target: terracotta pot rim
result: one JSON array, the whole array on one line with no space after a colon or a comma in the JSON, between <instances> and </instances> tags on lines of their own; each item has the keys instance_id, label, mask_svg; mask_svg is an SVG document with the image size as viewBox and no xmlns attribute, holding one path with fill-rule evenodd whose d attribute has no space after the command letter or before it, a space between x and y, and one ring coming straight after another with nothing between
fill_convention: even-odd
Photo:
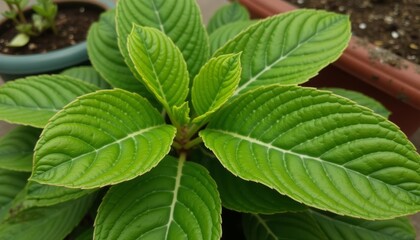
<instances>
[{"instance_id":1,"label":"terracotta pot rim","mask_svg":"<svg viewBox=\"0 0 420 240\"><path fill-rule=\"evenodd\" d=\"M88 60L88 57L86 47L87 46L86 41L83 41L74 45L44 53L31 54L27 55L9 55L0 53L0 74L13 75L35 74L39 73L52 71L64 68L70 66L82 63ZM56 0L57 3L71 3L71 2L92 4L101 8L105 11L115 6L115 3L111 0ZM1 25L5 20L3 20L0 24Z\"/></svg>"},{"instance_id":2,"label":"terracotta pot rim","mask_svg":"<svg viewBox=\"0 0 420 240\"><path fill-rule=\"evenodd\" d=\"M416 64L394 54L389 51L375 46L353 35L348 47L338 61L332 64L359 78L378 89L408 104L417 109L420 109L420 65ZM241 3L249 9L251 13L258 17L267 17L279 13L294 10L299 8L291 4L282 0L240 0ZM375 54L384 54L390 57L399 67L393 66L386 62L382 62L375 58Z\"/></svg>"}]
</instances>

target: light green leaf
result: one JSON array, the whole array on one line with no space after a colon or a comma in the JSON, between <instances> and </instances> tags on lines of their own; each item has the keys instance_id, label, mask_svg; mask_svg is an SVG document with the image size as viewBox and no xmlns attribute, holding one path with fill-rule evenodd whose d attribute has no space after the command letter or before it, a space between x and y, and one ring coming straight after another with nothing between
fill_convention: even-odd
<instances>
[{"instance_id":1,"label":"light green leaf","mask_svg":"<svg viewBox=\"0 0 420 240\"><path fill-rule=\"evenodd\" d=\"M274 86L260 88L236 99L210 122L206 130L201 132L205 145L212 150L227 169L244 179L262 183L307 205L341 214L369 219L386 219L414 213L420 210L420 157L415 148L395 125L368 109L357 105L350 101L327 92L293 86Z\"/></svg>"},{"instance_id":2,"label":"light green leaf","mask_svg":"<svg viewBox=\"0 0 420 240\"><path fill-rule=\"evenodd\" d=\"M364 240L415 240L415 231L407 218L398 218L389 220L377 221L370 221L334 215L311 210L303 212L268 215L244 215L243 220L243 226L248 239L307 239L323 239ZM266 238L261 237L266 235Z\"/></svg>"},{"instance_id":3,"label":"light green leaf","mask_svg":"<svg viewBox=\"0 0 420 240\"><path fill-rule=\"evenodd\" d=\"M102 89L106 89L111 88L110 86L100 75L92 66L77 66L79 67L75 67L64 70L61 74L82 80L97 86Z\"/></svg>"},{"instance_id":4,"label":"light green leaf","mask_svg":"<svg viewBox=\"0 0 420 240\"><path fill-rule=\"evenodd\" d=\"M154 239L221 239L221 205L217 190L216 184L204 167L194 163L182 160L178 161L172 157L167 157L155 168L148 173L132 181L113 186L108 192L100 205L95 223L94 239Z\"/></svg>"},{"instance_id":5,"label":"light green leaf","mask_svg":"<svg viewBox=\"0 0 420 240\"><path fill-rule=\"evenodd\" d=\"M325 235L312 217L307 215L291 213L287 213L283 214L264 215L252 214L244 214L242 219L244 232L247 240L278 240L282 239L295 240L329 240L329 238Z\"/></svg>"},{"instance_id":6,"label":"light green leaf","mask_svg":"<svg viewBox=\"0 0 420 240\"><path fill-rule=\"evenodd\" d=\"M9 47L22 47L26 45L30 40L30 36L24 33L20 33L13 37L13 39L6 45Z\"/></svg>"},{"instance_id":7,"label":"light green leaf","mask_svg":"<svg viewBox=\"0 0 420 240\"><path fill-rule=\"evenodd\" d=\"M18 126L0 139L0 168L17 171L31 172L32 168L33 150L41 132L41 130L36 128L22 126Z\"/></svg>"},{"instance_id":8,"label":"light green leaf","mask_svg":"<svg viewBox=\"0 0 420 240\"><path fill-rule=\"evenodd\" d=\"M0 240L21 239L32 239L53 240L62 239L69 234L76 225L81 221L92 202L93 198L91 195L77 200L47 207L32 208L26 209L11 216L2 223L0 225Z\"/></svg>"},{"instance_id":9,"label":"light green leaf","mask_svg":"<svg viewBox=\"0 0 420 240\"><path fill-rule=\"evenodd\" d=\"M210 59L209 62L205 64L194 80L191 95L192 102L194 109L198 116L192 121L196 123L203 121L220 108L231 97L239 83L241 73L240 58L240 54L219 55L219 57Z\"/></svg>"},{"instance_id":10,"label":"light green leaf","mask_svg":"<svg viewBox=\"0 0 420 240\"><path fill-rule=\"evenodd\" d=\"M149 104L147 100L136 94L118 89L116 90L104 90L83 96L74 101L52 118L50 124L46 126L35 149L34 168L31 179L40 183L75 188L89 189L114 184L132 179L148 171L156 165L169 151L176 131L174 127L166 125L160 113Z\"/></svg>"},{"instance_id":11,"label":"light green leaf","mask_svg":"<svg viewBox=\"0 0 420 240\"><path fill-rule=\"evenodd\" d=\"M116 88L121 88L126 90L140 93L143 97L149 97L150 95L145 86L135 78L126 64L119 50L115 22L115 10L104 12L100 17L99 22L93 24L90 29L87 38L87 48L90 61L94 67L109 84Z\"/></svg>"},{"instance_id":12,"label":"light green leaf","mask_svg":"<svg viewBox=\"0 0 420 240\"><path fill-rule=\"evenodd\" d=\"M184 126L190 123L190 115L189 117L190 110L188 102L184 102L181 106L174 106L172 110L173 115L176 122L177 124L178 122L179 126Z\"/></svg>"},{"instance_id":13,"label":"light green leaf","mask_svg":"<svg viewBox=\"0 0 420 240\"><path fill-rule=\"evenodd\" d=\"M24 187L26 183L29 176L29 173L18 172L0 169L0 223L7 214L9 209L12 205L13 200Z\"/></svg>"},{"instance_id":14,"label":"light green leaf","mask_svg":"<svg viewBox=\"0 0 420 240\"><path fill-rule=\"evenodd\" d=\"M376 113L386 118L388 118L391 113L379 102L374 99L367 96L361 93L354 91L344 89L336 88L322 88L325 90L331 91L335 94L342 96L354 101L359 104L368 108L372 110Z\"/></svg>"},{"instance_id":15,"label":"light green leaf","mask_svg":"<svg viewBox=\"0 0 420 240\"><path fill-rule=\"evenodd\" d=\"M217 183L223 206L228 209L240 212L267 214L271 214L292 211L292 212L305 210L307 207L294 201L288 197L280 194L276 191L265 186L257 183L243 180L235 176L224 168L215 157L211 158L207 156L205 159L200 161L210 172L211 175Z\"/></svg>"},{"instance_id":16,"label":"light green leaf","mask_svg":"<svg viewBox=\"0 0 420 240\"><path fill-rule=\"evenodd\" d=\"M0 87L0 119L12 123L27 125L35 127L43 128L51 117L56 113L64 106L79 96L92 92L98 89L97 87L77 79L71 77L59 75L40 75L8 82Z\"/></svg>"},{"instance_id":17,"label":"light green leaf","mask_svg":"<svg viewBox=\"0 0 420 240\"><path fill-rule=\"evenodd\" d=\"M148 88L163 105L167 111L171 111L173 106L180 106L185 100L188 94L189 86L189 80L187 67L179 50L170 39L157 29L147 27L143 27L134 25L131 33L128 37L128 42L127 42L129 54L136 70L142 78L143 82Z\"/></svg>"},{"instance_id":18,"label":"light green leaf","mask_svg":"<svg viewBox=\"0 0 420 240\"><path fill-rule=\"evenodd\" d=\"M250 26L256 23L258 21L254 20L246 20L248 21L243 21L233 22L223 26L217 29L209 35L210 49L210 53L212 54L214 53L226 43L240 33Z\"/></svg>"},{"instance_id":19,"label":"light green leaf","mask_svg":"<svg viewBox=\"0 0 420 240\"><path fill-rule=\"evenodd\" d=\"M88 194L93 193L96 189L83 190L79 189L74 189L56 186L46 185L35 182L30 181L27 185L26 193L23 204L27 206L37 206L39 207L44 206L48 206L52 205L57 204L82 197Z\"/></svg>"},{"instance_id":20,"label":"light green leaf","mask_svg":"<svg viewBox=\"0 0 420 240\"><path fill-rule=\"evenodd\" d=\"M227 24L239 21L249 20L250 18L249 14L246 8L244 7L240 4L236 2L235 2L228 4L218 9L210 19L208 23L207 30L209 34L213 33L215 30Z\"/></svg>"},{"instance_id":21,"label":"light green leaf","mask_svg":"<svg viewBox=\"0 0 420 240\"><path fill-rule=\"evenodd\" d=\"M184 58L187 63L190 76L192 78L196 75L203 64L207 61L209 54L208 37L202 21L199 7L196 0L180 0L176 1L158 0L120 0L117 5L117 18L116 16L117 25L118 39L121 52L130 68L134 71L133 65L129 57L127 46L127 38L131 31L133 24L150 27L158 29L170 37L182 53Z\"/></svg>"},{"instance_id":22,"label":"light green leaf","mask_svg":"<svg viewBox=\"0 0 420 240\"><path fill-rule=\"evenodd\" d=\"M243 52L241 56L242 70L243 68L240 86L235 93L241 93L254 87L276 83L287 84L297 84L305 82L317 74L320 70L339 57L347 45L351 35L348 16L323 11L309 10L296 10L296 11L285 13L263 20L252 26L240 34L215 53L216 57L222 54Z\"/></svg>"}]
</instances>

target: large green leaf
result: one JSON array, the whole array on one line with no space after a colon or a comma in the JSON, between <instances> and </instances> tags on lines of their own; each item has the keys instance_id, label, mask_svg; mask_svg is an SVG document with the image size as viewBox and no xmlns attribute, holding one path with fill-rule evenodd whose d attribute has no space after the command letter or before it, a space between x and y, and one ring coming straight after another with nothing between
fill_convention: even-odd
<instances>
[{"instance_id":1,"label":"large green leaf","mask_svg":"<svg viewBox=\"0 0 420 240\"><path fill-rule=\"evenodd\" d=\"M168 153L176 131L174 127L166 125L160 113L149 104L147 100L136 94L119 89L117 90L104 90L81 97L67 106L60 112L52 118L50 123L45 128L35 149L34 168L31 179L38 182L53 185L63 186L73 188L94 188L117 183L131 179L148 171L153 167Z\"/></svg>"},{"instance_id":2,"label":"large green leaf","mask_svg":"<svg viewBox=\"0 0 420 240\"><path fill-rule=\"evenodd\" d=\"M374 99L367 96L359 92L344 89L338 88L322 88L325 90L331 91L336 94L347 98L354 101L360 105L364 106L371 109L372 110L376 113L386 118L388 118L391 113L379 102Z\"/></svg>"},{"instance_id":3,"label":"large green leaf","mask_svg":"<svg viewBox=\"0 0 420 240\"><path fill-rule=\"evenodd\" d=\"M226 107L211 121L206 130L200 132L205 144L212 150L227 169L242 178L262 183L305 204L341 214L369 219L383 219L415 213L420 210L420 157L415 148L395 125L368 109L357 105L346 99L324 91L294 86L283 86L275 85L258 89L238 98Z\"/></svg>"},{"instance_id":4,"label":"large green leaf","mask_svg":"<svg viewBox=\"0 0 420 240\"><path fill-rule=\"evenodd\" d=\"M30 172L32 169L33 150L41 132L41 130L36 128L22 126L18 126L0 139L0 168L12 170L17 171L21 171Z\"/></svg>"},{"instance_id":5,"label":"large green leaf","mask_svg":"<svg viewBox=\"0 0 420 240\"><path fill-rule=\"evenodd\" d=\"M239 83L241 71L240 60L240 54L220 55L219 57L210 59L208 63L205 64L196 77L194 81L191 93L191 98L194 109L198 116L192 122L199 122L204 120L220 108L231 97Z\"/></svg>"},{"instance_id":6,"label":"large green leaf","mask_svg":"<svg viewBox=\"0 0 420 240\"><path fill-rule=\"evenodd\" d=\"M297 10L269 18L259 22L246 30L230 41L215 54L217 56L222 54L243 52L241 56L242 70L242 77L237 93L243 92L252 87L276 83L287 84L297 84L305 82L318 73L321 69L337 59L345 48L351 36L350 27L350 23L347 16L322 11L310 10Z\"/></svg>"},{"instance_id":7,"label":"large green leaf","mask_svg":"<svg viewBox=\"0 0 420 240\"><path fill-rule=\"evenodd\" d=\"M26 206L48 206L52 205L57 204L82 197L95 191L95 189L84 190L78 189L67 188L63 187L40 184L36 182L30 181L27 185L23 204Z\"/></svg>"},{"instance_id":8,"label":"large green leaf","mask_svg":"<svg viewBox=\"0 0 420 240\"><path fill-rule=\"evenodd\" d=\"M407 218L398 218L389 220L375 221L370 221L322 213L312 210L303 212L268 215L261 215L251 214L243 216L243 225L247 239L251 240L270 239L318 239L333 240L337 239L350 240L415 240L415 231Z\"/></svg>"},{"instance_id":9,"label":"large green leaf","mask_svg":"<svg viewBox=\"0 0 420 240\"><path fill-rule=\"evenodd\" d=\"M328 240L328 237L325 235L312 217L307 215L291 213L287 213L283 214L264 215L252 214L243 214L243 229L247 240L278 240L282 239L295 240Z\"/></svg>"},{"instance_id":10,"label":"large green leaf","mask_svg":"<svg viewBox=\"0 0 420 240\"><path fill-rule=\"evenodd\" d=\"M13 200L24 187L30 174L26 173L18 172L0 169L0 223L7 214L9 209L12 205Z\"/></svg>"},{"instance_id":11,"label":"large green leaf","mask_svg":"<svg viewBox=\"0 0 420 240\"><path fill-rule=\"evenodd\" d=\"M121 52L131 69L135 70L130 60L127 47L127 38L131 31L133 23L138 25L152 27L160 30L173 40L173 41L181 51L188 66L188 70L191 77L195 76L201 67L206 61L209 54L208 39L206 31L202 22L200 10L195 0L180 0L176 1L158 0L119 0L117 6L117 25L118 39Z\"/></svg>"},{"instance_id":12,"label":"large green leaf","mask_svg":"<svg viewBox=\"0 0 420 240\"><path fill-rule=\"evenodd\" d=\"M249 20L250 18L249 14L246 8L244 7L240 4L236 2L235 2L228 4L218 9L210 19L207 26L207 30L209 34L213 33L215 30L227 24L239 21Z\"/></svg>"},{"instance_id":13,"label":"large green leaf","mask_svg":"<svg viewBox=\"0 0 420 240\"><path fill-rule=\"evenodd\" d=\"M147 97L147 90L134 76L126 64L119 50L115 22L115 11L111 10L106 12L100 16L99 22L93 24L90 29L87 38L87 48L90 61L95 68L108 83L110 83L113 87L120 88L139 93L143 96Z\"/></svg>"},{"instance_id":14,"label":"large green leaf","mask_svg":"<svg viewBox=\"0 0 420 240\"><path fill-rule=\"evenodd\" d=\"M91 195L74 201L71 201L60 204L47 207L33 208L26 209L14 215L12 215L2 223L0 225L0 240L20 239L47 240L53 240L62 239L69 234L74 227L81 221L92 202L93 198Z\"/></svg>"},{"instance_id":15,"label":"large green leaf","mask_svg":"<svg viewBox=\"0 0 420 240\"><path fill-rule=\"evenodd\" d=\"M189 85L189 78L186 64L183 59L182 54L172 41L160 31L153 28L134 25L131 34L129 35L127 44L130 57L136 70L141 77L144 83L148 88L163 105L167 111L171 111L173 106L178 106L182 105L188 95Z\"/></svg>"},{"instance_id":16,"label":"large green leaf","mask_svg":"<svg viewBox=\"0 0 420 240\"><path fill-rule=\"evenodd\" d=\"M0 119L11 123L15 123L43 128L50 118L64 106L73 100L77 97L87 93L92 92L98 89L96 86L71 77L59 75L40 75L8 82L0 87Z\"/></svg>"},{"instance_id":17,"label":"large green leaf","mask_svg":"<svg viewBox=\"0 0 420 240\"><path fill-rule=\"evenodd\" d=\"M172 157L168 157L148 173L132 181L120 184L111 188L100 205L95 223L95 239L154 239L221 239L221 205L215 182L210 176L206 169L197 164L183 160L178 161Z\"/></svg>"},{"instance_id":18,"label":"large green leaf","mask_svg":"<svg viewBox=\"0 0 420 240\"><path fill-rule=\"evenodd\" d=\"M212 54L214 53L221 47L230 40L232 39L242 31L249 27L257 22L256 20L246 20L248 21L243 21L233 22L223 26L219 28L213 32L209 35L210 49L210 53Z\"/></svg>"},{"instance_id":19,"label":"large green leaf","mask_svg":"<svg viewBox=\"0 0 420 240\"><path fill-rule=\"evenodd\" d=\"M106 89L110 88L110 86L100 75L92 66L79 66L71 68L65 70L60 73L64 75L76 78L87 82L97 86L102 89Z\"/></svg>"},{"instance_id":20,"label":"large green leaf","mask_svg":"<svg viewBox=\"0 0 420 240\"><path fill-rule=\"evenodd\" d=\"M258 183L247 181L235 176L224 168L215 157L211 157L206 154L200 162L209 170L211 175L218 185L218 190L222 200L223 207L239 212L269 214L300 211L307 209L307 207L294 201L288 197L280 194L276 191Z\"/></svg>"}]
</instances>

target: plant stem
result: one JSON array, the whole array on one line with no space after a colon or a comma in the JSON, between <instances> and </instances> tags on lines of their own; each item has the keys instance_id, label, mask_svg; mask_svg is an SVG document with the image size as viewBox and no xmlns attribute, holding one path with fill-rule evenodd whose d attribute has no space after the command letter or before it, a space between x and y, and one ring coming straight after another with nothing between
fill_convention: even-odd
<instances>
[{"instance_id":1,"label":"plant stem","mask_svg":"<svg viewBox=\"0 0 420 240\"><path fill-rule=\"evenodd\" d=\"M23 13L23 11L18 3L17 5L16 3L17 13L18 11L19 20L23 23L27 23L26 19Z\"/></svg>"},{"instance_id":2,"label":"plant stem","mask_svg":"<svg viewBox=\"0 0 420 240\"><path fill-rule=\"evenodd\" d=\"M189 141L185 144L184 149L188 149L186 150L190 149L195 146L203 142L202 138L200 137L198 137L194 139Z\"/></svg>"}]
</instances>

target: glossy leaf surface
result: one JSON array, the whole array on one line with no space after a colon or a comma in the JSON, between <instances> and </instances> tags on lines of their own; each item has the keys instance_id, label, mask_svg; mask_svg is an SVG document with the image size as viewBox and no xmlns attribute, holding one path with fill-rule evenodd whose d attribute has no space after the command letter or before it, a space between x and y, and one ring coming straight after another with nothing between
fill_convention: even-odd
<instances>
[{"instance_id":1,"label":"glossy leaf surface","mask_svg":"<svg viewBox=\"0 0 420 240\"><path fill-rule=\"evenodd\" d=\"M148 171L158 163L168 152L175 134L175 128L165 124L159 112L153 108L147 100L136 94L121 90L103 90L82 97L71 103L52 119L50 124L46 127L35 149L34 169L31 179L41 183L76 188L94 188L117 183L131 179Z\"/></svg>"},{"instance_id":2,"label":"glossy leaf surface","mask_svg":"<svg viewBox=\"0 0 420 240\"><path fill-rule=\"evenodd\" d=\"M249 27L250 26L256 23L258 21L253 20L250 20L246 21L240 21L227 24L217 29L209 35L210 49L210 53L212 54L214 53L225 44L230 40L232 39L242 31Z\"/></svg>"},{"instance_id":3,"label":"glossy leaf surface","mask_svg":"<svg viewBox=\"0 0 420 240\"><path fill-rule=\"evenodd\" d=\"M347 16L322 11L310 10L296 10L269 18L261 21L246 30L230 41L222 48L215 53L216 56L223 54L243 52L241 56L242 70L243 68L240 86L236 92L238 93L243 92L257 86L266 85L275 83L288 84L299 84L305 82L318 73L321 69L337 59L345 48L351 36L350 29L350 23Z\"/></svg>"},{"instance_id":4,"label":"glossy leaf surface","mask_svg":"<svg viewBox=\"0 0 420 240\"><path fill-rule=\"evenodd\" d=\"M79 67L75 67L64 70L61 74L82 80L97 86L102 89L106 89L110 88L110 86L100 75L93 67L89 66L77 66Z\"/></svg>"},{"instance_id":5,"label":"glossy leaf surface","mask_svg":"<svg viewBox=\"0 0 420 240\"><path fill-rule=\"evenodd\" d=\"M276 86L260 88L236 99L220 112L201 133L206 146L211 149L226 168L243 179L259 182L310 206L342 214L370 219L385 219L414 213L420 210L420 157L415 148L395 125L366 108L357 106L352 102L329 93L309 88Z\"/></svg>"},{"instance_id":6,"label":"glossy leaf surface","mask_svg":"<svg viewBox=\"0 0 420 240\"><path fill-rule=\"evenodd\" d=\"M246 8L239 3L237 2L233 2L222 7L217 10L210 19L207 28L208 33L210 34L212 33L219 28L233 22L250 20L250 18L249 14Z\"/></svg>"},{"instance_id":7,"label":"glossy leaf surface","mask_svg":"<svg viewBox=\"0 0 420 240\"><path fill-rule=\"evenodd\" d=\"M189 78L186 64L183 59L182 54L172 41L160 31L156 29L148 27L143 27L134 25L131 34L129 35L127 44L130 57L136 70L142 78L143 82L159 101L170 111L173 106L180 106L185 100L188 94L189 86Z\"/></svg>"},{"instance_id":8,"label":"glossy leaf surface","mask_svg":"<svg viewBox=\"0 0 420 240\"><path fill-rule=\"evenodd\" d=\"M0 168L7 169L15 171L31 172L32 168L33 150L41 132L41 130L36 128L22 126L18 126L0 139Z\"/></svg>"},{"instance_id":9,"label":"glossy leaf surface","mask_svg":"<svg viewBox=\"0 0 420 240\"><path fill-rule=\"evenodd\" d=\"M178 160L168 156L155 168L148 173L131 181L112 187L105 197L99 209L95 224L95 239L153 239L219 239L221 235L221 205L215 182L210 176L206 169L195 163Z\"/></svg>"},{"instance_id":10,"label":"glossy leaf surface","mask_svg":"<svg viewBox=\"0 0 420 240\"><path fill-rule=\"evenodd\" d=\"M95 86L67 76L57 75L39 75L9 82L0 87L0 119L8 122L37 127L41 128L45 126L48 120L64 106L79 96L99 89Z\"/></svg>"},{"instance_id":11,"label":"glossy leaf surface","mask_svg":"<svg viewBox=\"0 0 420 240\"><path fill-rule=\"evenodd\" d=\"M133 23L138 25L156 28L172 39L172 40L181 51L188 66L188 71L191 77L195 76L201 67L206 61L209 55L208 42L208 38L201 17L199 8L195 0L180 0L176 1L158 0L120 0L117 5L117 25L118 39L121 52L129 66L134 72L134 68L129 56L127 46L127 38L132 29Z\"/></svg>"},{"instance_id":12,"label":"glossy leaf surface","mask_svg":"<svg viewBox=\"0 0 420 240\"><path fill-rule=\"evenodd\" d=\"M212 58L209 62L205 64L194 80L191 96L193 107L198 116L192 122L200 122L207 118L221 107L231 97L239 83L241 71L240 62L240 54L236 54L234 55L231 54L227 55L222 55L216 58Z\"/></svg>"},{"instance_id":13,"label":"glossy leaf surface","mask_svg":"<svg viewBox=\"0 0 420 240\"><path fill-rule=\"evenodd\" d=\"M91 197L86 197L80 199L48 207L32 208L26 209L12 216L0 224L0 240L21 239L35 239L51 240L64 239L82 219L92 202L93 198Z\"/></svg>"}]
</instances>

